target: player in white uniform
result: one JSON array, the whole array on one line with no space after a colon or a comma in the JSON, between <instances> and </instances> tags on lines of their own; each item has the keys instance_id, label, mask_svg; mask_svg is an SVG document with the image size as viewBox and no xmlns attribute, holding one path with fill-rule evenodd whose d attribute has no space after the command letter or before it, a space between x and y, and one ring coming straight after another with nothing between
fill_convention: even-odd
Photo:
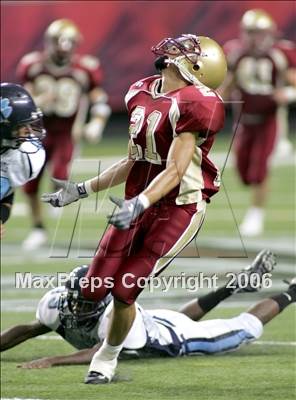
<instances>
[{"instance_id":1,"label":"player in white uniform","mask_svg":"<svg viewBox=\"0 0 296 400\"><path fill-rule=\"evenodd\" d=\"M15 188L21 186L38 175L43 166L45 159L45 153L40 140L45 137L45 130L42 125L42 114L35 104L32 98L29 94L22 86L10 83L1 83L1 111L0 124L1 130L0 143L1 165L1 216L0 214L1 226L5 223L9 217Z\"/></svg>"},{"instance_id":2,"label":"player in white uniform","mask_svg":"<svg viewBox=\"0 0 296 400\"><path fill-rule=\"evenodd\" d=\"M219 319L196 322L223 300L235 293L245 291L256 291L249 285L244 289L232 289L225 286L185 305L180 312L168 310L144 310L140 305L136 303L136 317L132 327L125 341L122 356L147 357L154 356L170 356L174 357L187 355L219 353L238 349L241 345L258 339L262 333L264 325L277 315L287 306L296 300L296 281L292 280L287 291L260 302L249 310L232 319ZM68 365L88 363L103 341L106 336L110 313L112 309L112 296L108 295L104 300L98 303L86 300L81 295L79 282L86 274L88 266L74 268L65 287L59 287L48 292L39 302L36 314L36 320L30 324L15 326L1 333L1 351L7 350L28 339L54 330L79 351L69 355L43 358L22 364L22 368L45 368L58 365ZM248 276L255 273L262 279L265 274L271 272L275 264L275 258L271 252L264 250L256 258L247 270Z\"/></svg>"}]
</instances>

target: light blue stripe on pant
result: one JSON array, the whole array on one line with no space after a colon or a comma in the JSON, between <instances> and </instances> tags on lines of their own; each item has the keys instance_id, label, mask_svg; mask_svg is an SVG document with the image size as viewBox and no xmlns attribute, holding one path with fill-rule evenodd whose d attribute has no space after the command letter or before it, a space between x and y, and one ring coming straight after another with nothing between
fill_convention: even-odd
<instances>
[{"instance_id":1,"label":"light blue stripe on pant","mask_svg":"<svg viewBox=\"0 0 296 400\"><path fill-rule=\"evenodd\" d=\"M210 354L233 350L238 347L243 343L250 340L254 339L254 337L244 330L240 330L238 331L234 331L223 335L208 339L204 338L195 338L186 340L183 344L185 348L185 354L199 353Z\"/></svg>"}]
</instances>

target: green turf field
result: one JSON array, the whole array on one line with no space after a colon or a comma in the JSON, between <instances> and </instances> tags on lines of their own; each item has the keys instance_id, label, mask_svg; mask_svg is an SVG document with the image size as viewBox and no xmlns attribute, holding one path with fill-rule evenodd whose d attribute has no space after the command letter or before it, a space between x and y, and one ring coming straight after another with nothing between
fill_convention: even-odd
<instances>
[{"instance_id":1,"label":"green turf field","mask_svg":"<svg viewBox=\"0 0 296 400\"><path fill-rule=\"evenodd\" d=\"M121 362L118 371L118 382L105 387L87 386L82 383L88 366L62 367L40 370L24 370L15 368L19 363L46 356L72 352L71 347L60 340L32 340L4 353L2 359L2 379L1 398L6 399L103 399L123 400L128 399L145 399L256 400L287 400L295 398L295 354L296 347L295 326L296 322L295 307L291 307L268 325L259 343L243 348L237 352L223 356L195 357L180 359L159 359ZM283 163L273 167L270 184L270 197L268 202L266 231L261 237L251 240L240 239L237 227L249 203L249 192L239 182L233 168L226 168L223 175L223 185L220 192L208 207L206 220L196 243L198 255L193 243L186 257L176 260L168 273L218 272L221 282L226 271L236 271L250 262L241 255L251 257L260 249L267 246L278 253L279 259L273 278L274 285L270 290L250 296L237 295L209 315L209 318L233 316L261 298L285 289L282 278L291 278L295 273L294 241L295 229L295 171L293 165ZM107 193L100 193L97 203L95 196L82 202L81 207L76 203L62 210L58 218L52 216L50 207L45 205L44 210L50 238L49 245L34 253L24 253L19 246L30 229L30 220L25 207L25 199L19 189L16 196L14 213L7 225L2 245L1 263L2 281L2 329L17 323L22 323L34 319L34 310L39 299L45 291L40 289L14 289L14 273L30 271L36 274L47 274L68 271L75 266L89 261L106 226L106 213L113 211ZM126 145L123 140L104 140L99 147L85 146L81 153L81 159L73 170L72 180L84 179L96 174L97 161L88 163L86 158L114 157L119 158L125 154ZM164 294L159 291L153 294L144 292L140 299L144 306L155 308L160 307L177 308L196 294L179 289L174 292ZM225 137L215 145L215 152L226 152L231 138ZM111 190L113 194L122 195L122 187ZM43 189L50 188L46 180ZM227 257L223 258L226 250Z\"/></svg>"},{"instance_id":2,"label":"green turf field","mask_svg":"<svg viewBox=\"0 0 296 400\"><path fill-rule=\"evenodd\" d=\"M122 361L119 365L117 382L107 386L91 386L82 384L88 366L62 367L55 367L50 369L32 370L17 369L17 365L22 362L51 355L69 354L73 349L63 341L53 340L32 340L15 348L3 353L2 374L2 398L29 398L61 400L66 399L111 399L115 400L142 399L151 399L160 400L164 399L239 400L277 400L281 399L290 400L295 399L295 336L293 332L295 325L295 308L291 307L266 327L266 331L260 340L260 344L253 344L245 347L234 353L218 356L204 356L188 357L181 359L158 359L130 361ZM4 313L5 326L30 320L34 317L32 313L25 313L21 315ZM221 309L211 313L211 317L217 317L235 315L241 310L236 308L225 310ZM288 343L294 340L294 346Z\"/></svg>"}]
</instances>

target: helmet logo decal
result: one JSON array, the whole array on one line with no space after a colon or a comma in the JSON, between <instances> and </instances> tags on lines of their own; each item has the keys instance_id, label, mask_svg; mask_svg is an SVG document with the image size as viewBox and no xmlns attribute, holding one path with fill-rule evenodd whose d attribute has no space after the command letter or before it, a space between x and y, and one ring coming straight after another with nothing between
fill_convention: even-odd
<instances>
[{"instance_id":1,"label":"helmet logo decal","mask_svg":"<svg viewBox=\"0 0 296 400\"><path fill-rule=\"evenodd\" d=\"M13 110L11 106L10 107L10 102L8 98L1 98L1 115L0 122L4 122L11 114Z\"/></svg>"}]
</instances>

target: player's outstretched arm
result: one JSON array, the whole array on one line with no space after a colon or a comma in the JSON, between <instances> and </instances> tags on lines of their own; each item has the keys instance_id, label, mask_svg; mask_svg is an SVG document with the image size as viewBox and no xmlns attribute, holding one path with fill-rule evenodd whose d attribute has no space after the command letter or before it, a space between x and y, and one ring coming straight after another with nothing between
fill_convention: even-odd
<instances>
[{"instance_id":1,"label":"player's outstretched arm","mask_svg":"<svg viewBox=\"0 0 296 400\"><path fill-rule=\"evenodd\" d=\"M108 216L108 221L113 225L119 229L128 229L132 221L138 217L147 208L158 201L167 194L179 184L191 161L195 150L196 138L195 134L188 132L184 132L177 136L173 141L170 148L166 165L166 169L156 176L145 190L137 196L129 200L124 200L113 197L110 197L112 202L120 208L111 215Z\"/></svg>"},{"instance_id":2,"label":"player's outstretched arm","mask_svg":"<svg viewBox=\"0 0 296 400\"><path fill-rule=\"evenodd\" d=\"M296 68L291 68L286 71L285 76L286 85L275 89L274 92L274 98L276 101L278 105L286 105L296 101Z\"/></svg>"},{"instance_id":3,"label":"player's outstretched arm","mask_svg":"<svg viewBox=\"0 0 296 400\"><path fill-rule=\"evenodd\" d=\"M88 197L92 193L101 191L120 184L126 181L128 175L135 161L130 158L128 155L127 157L119 161L103 172L98 176L90 179L84 182L77 183L63 180L52 179L59 190L53 193L45 193L41 196L41 200L50 204L55 207L63 207L76 201L82 198Z\"/></svg>"},{"instance_id":4,"label":"player's outstretched arm","mask_svg":"<svg viewBox=\"0 0 296 400\"><path fill-rule=\"evenodd\" d=\"M107 94L102 88L96 87L89 94L89 99L91 104L90 113L91 117L89 122L84 126L84 136L88 142L96 144L101 140L104 129L107 122L111 114L111 109L107 102L108 98Z\"/></svg>"},{"instance_id":5,"label":"player's outstretched arm","mask_svg":"<svg viewBox=\"0 0 296 400\"><path fill-rule=\"evenodd\" d=\"M149 185L142 193L148 198L150 205L155 203L165 196L179 184L189 165L194 155L197 134L185 132L177 136L173 141L170 148L166 165L166 169L156 176Z\"/></svg>"},{"instance_id":6,"label":"player's outstretched arm","mask_svg":"<svg viewBox=\"0 0 296 400\"><path fill-rule=\"evenodd\" d=\"M19 368L30 369L34 369L47 368L55 366L76 365L89 364L95 352L99 349L100 345L99 344L89 349L84 349L69 355L61 356L46 357L44 358L38 359L18 365Z\"/></svg>"},{"instance_id":7,"label":"player's outstretched arm","mask_svg":"<svg viewBox=\"0 0 296 400\"><path fill-rule=\"evenodd\" d=\"M47 333L52 330L46 326L42 324L37 320L30 323L22 325L17 325L6 330L1 333L1 352L9 349L31 338Z\"/></svg>"}]
</instances>

